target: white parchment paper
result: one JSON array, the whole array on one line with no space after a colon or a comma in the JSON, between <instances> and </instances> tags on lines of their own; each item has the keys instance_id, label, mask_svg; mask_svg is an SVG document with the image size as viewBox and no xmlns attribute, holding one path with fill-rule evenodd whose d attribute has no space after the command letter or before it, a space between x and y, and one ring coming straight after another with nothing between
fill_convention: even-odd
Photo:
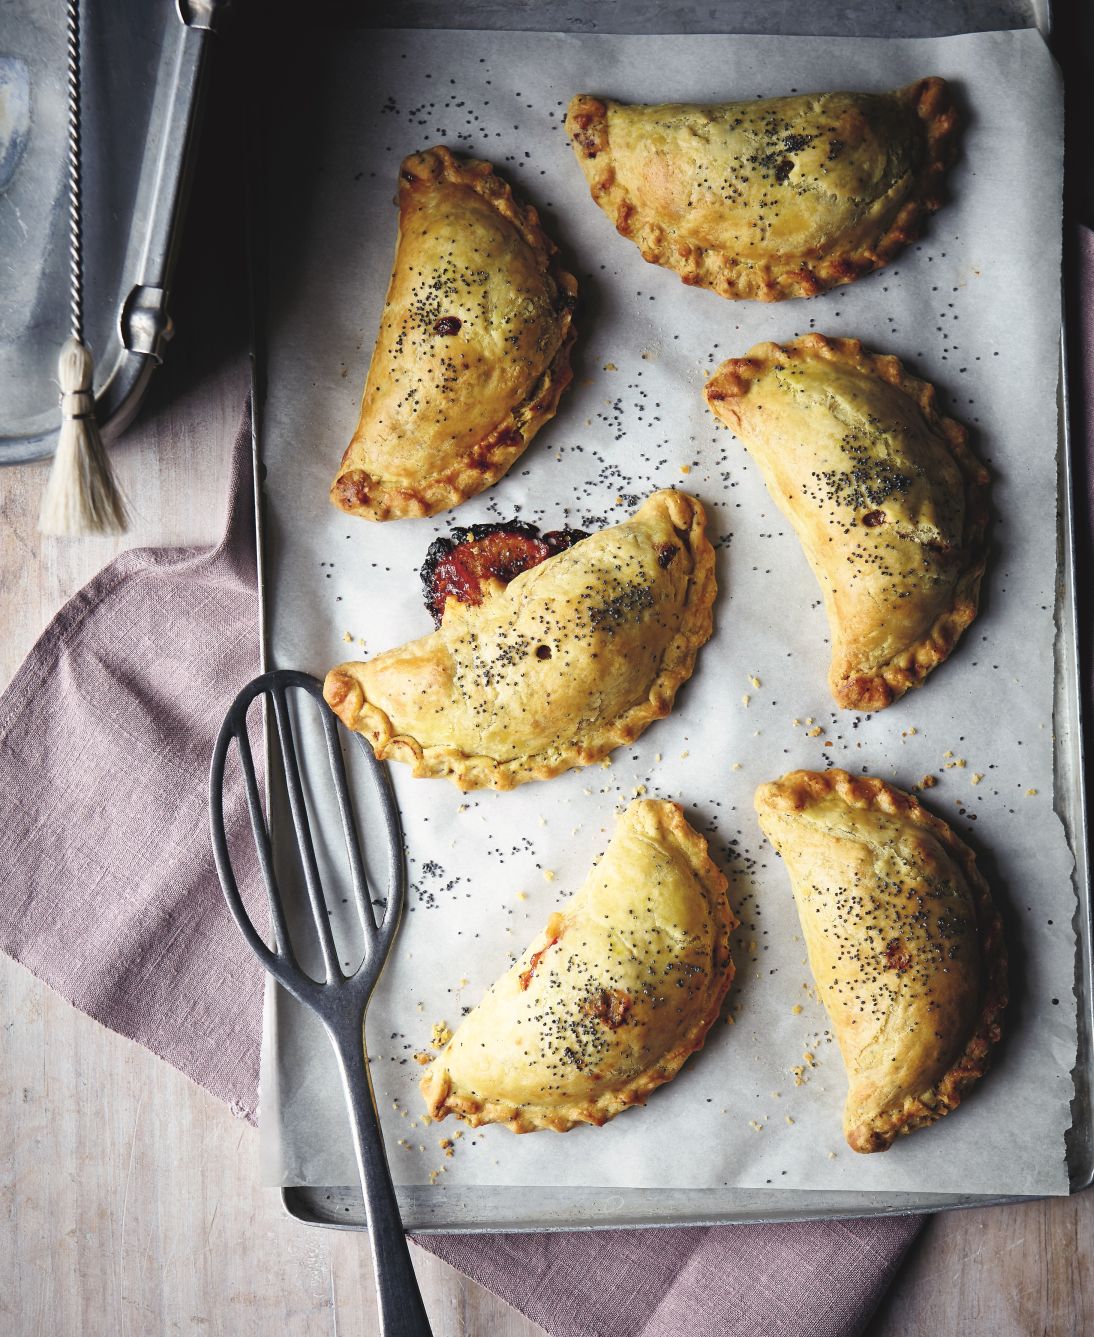
<instances>
[{"instance_id":1,"label":"white parchment paper","mask_svg":"<svg viewBox=\"0 0 1094 1337\"><path fill-rule=\"evenodd\" d=\"M317 673L430 631L416 575L430 540L453 524L511 517L592 529L624 518L656 487L683 486L706 504L719 557L716 632L671 715L610 762L505 794L465 794L394 767L413 883L398 945L369 1014L368 1045L396 1182L516 1185L735 1186L1031 1194L1067 1191L1064 1149L1076 1048L1072 859L1053 805L1053 690L1062 105L1057 74L1036 32L990 33L926 41L392 32L313 39L301 62L321 62L322 78L280 130L286 179L272 200L268 380L263 425L271 662ZM926 688L870 719L834 711L826 688L827 632L818 590L796 542L739 443L705 409L700 386L721 359L810 330L859 337L934 382L993 472L994 546L980 618ZM716 101L838 88L887 90L930 72L954 81L968 123L948 202L918 243L886 270L816 300L733 304L646 263L592 202L561 126L567 101L577 90L642 101ZM845 1078L812 984L785 870L763 841L751 810L754 786L795 766L865 770L908 788L934 774L928 803L975 846L1004 911L1013 963L1009 1035L997 1066L958 1113L880 1156L855 1156L840 1137ZM438 1142L457 1127L425 1124L417 1085L433 1022L456 1023L582 879L607 841L617 809L641 790L680 801L731 880L730 896L741 920L729 1014L675 1082L604 1128L517 1138L501 1127L463 1134L446 1157ZM394 251L396 168L406 153L437 143L491 160L540 211L582 288L574 385L509 477L447 517L376 525L339 515L326 498L336 464L353 428ZM268 1009L263 1108L265 1174L270 1182L349 1183L356 1178L334 1065L319 1026L280 996Z\"/></svg>"}]
</instances>

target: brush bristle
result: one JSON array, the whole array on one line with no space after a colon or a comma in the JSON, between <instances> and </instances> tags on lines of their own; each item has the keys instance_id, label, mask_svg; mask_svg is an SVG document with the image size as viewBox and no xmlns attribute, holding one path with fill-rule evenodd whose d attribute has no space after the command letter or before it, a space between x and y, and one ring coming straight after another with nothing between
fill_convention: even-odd
<instances>
[{"instance_id":1,"label":"brush bristle","mask_svg":"<svg viewBox=\"0 0 1094 1337\"><path fill-rule=\"evenodd\" d=\"M124 533L128 526L127 508L114 479L110 464L94 416L91 355L87 348L71 337L65 344L59 357L58 373L62 394L62 422L52 468L42 499L38 530L44 534L63 537Z\"/></svg>"}]
</instances>

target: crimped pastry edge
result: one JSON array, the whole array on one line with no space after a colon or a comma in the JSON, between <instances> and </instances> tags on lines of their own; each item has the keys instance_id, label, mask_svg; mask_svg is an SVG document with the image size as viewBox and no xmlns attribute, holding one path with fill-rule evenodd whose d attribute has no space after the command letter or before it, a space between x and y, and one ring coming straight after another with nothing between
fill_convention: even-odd
<instances>
[{"instance_id":1,"label":"crimped pastry edge","mask_svg":"<svg viewBox=\"0 0 1094 1337\"><path fill-rule=\"evenodd\" d=\"M670 240L656 221L642 218L640 205L619 186L611 160L607 119L608 101L588 94L577 94L569 103L565 125L589 181L591 194L622 235L636 242L644 259L674 270L686 284L708 288L727 298L768 301L815 296L887 265L904 246L920 237L925 218L941 206L943 177L956 156L959 117L945 79L930 75L892 93L912 106L923 128L924 155L902 206L871 244L844 256L822 256L810 266L801 256L786 257L784 265L762 265L740 260L729 253ZM607 156L600 172L585 167L603 154Z\"/></svg>"},{"instance_id":2,"label":"crimped pastry edge","mask_svg":"<svg viewBox=\"0 0 1094 1337\"><path fill-rule=\"evenodd\" d=\"M648 505L664 506L682 542L686 542L694 564L685 599L685 614L678 631L666 649L662 667L644 699L630 708L593 745L575 741L551 755L500 762L485 755L469 755L455 748L422 745L410 735L397 734L387 713L367 700L360 682L341 665L328 672L324 685L324 699L347 726L368 739L378 760L399 760L409 765L414 778L448 778L462 791L484 788L507 790L526 782L551 778L567 770L596 763L619 746L633 742L650 723L669 714L679 687L691 676L698 651L714 630L712 610L716 589L714 553L705 532L706 518L702 504L687 494L673 490L662 490L651 495L631 518L637 518Z\"/></svg>"},{"instance_id":3,"label":"crimped pastry edge","mask_svg":"<svg viewBox=\"0 0 1094 1337\"><path fill-rule=\"evenodd\" d=\"M524 398L476 444L462 465L423 481L415 487L391 486L360 468L346 465L354 444L348 446L329 494L333 504L347 513L374 521L429 516L456 506L496 483L522 454L540 427L555 415L561 395L572 379L570 355L577 334L572 315L578 289L576 279L561 265L557 248L542 228L534 205L519 205L508 182L487 161L458 158L442 145L408 156L400 167L400 194L414 183L441 180L473 189L513 225L557 285L561 300L557 316L562 332L561 343L548 366Z\"/></svg>"},{"instance_id":4,"label":"crimped pastry edge","mask_svg":"<svg viewBox=\"0 0 1094 1337\"><path fill-rule=\"evenodd\" d=\"M966 493L964 549L966 559L956 578L950 607L938 617L928 633L885 664L866 672L832 658L828 684L839 707L864 713L880 710L922 683L930 672L948 658L960 637L977 615L979 591L987 560L988 498L990 474L968 447L968 430L960 423L939 413L934 385L911 375L897 356L867 352L859 339L830 337L814 332L781 345L769 341L756 345L742 358L727 360L718 367L704 387L704 398L715 415L735 432L741 423L731 404L748 393L750 386L772 367L784 367L812 356L861 370L899 389L916 403L930 428L945 442L962 475Z\"/></svg>"},{"instance_id":5,"label":"crimped pastry edge","mask_svg":"<svg viewBox=\"0 0 1094 1337\"><path fill-rule=\"evenodd\" d=\"M622 820L657 828L649 833L664 843L674 843L684 854L706 896L712 912L721 929L718 955L714 964L715 983L707 1007L678 1043L653 1066L635 1077L623 1089L606 1091L595 1100L566 1108L485 1100L453 1094L442 1050L421 1079L420 1088L430 1117L439 1122L450 1113L473 1128L494 1122L507 1125L514 1133L550 1130L563 1133L583 1124L601 1126L628 1107L644 1104L653 1090L673 1079L689 1056L702 1048L734 978L735 969L730 950L730 935L739 923L727 899L728 881L710 858L707 840L689 825L679 804L668 800L640 800L630 804ZM540 945L537 938L529 948Z\"/></svg>"},{"instance_id":6,"label":"crimped pastry edge","mask_svg":"<svg viewBox=\"0 0 1094 1337\"><path fill-rule=\"evenodd\" d=\"M916 1097L907 1097L900 1109L843 1130L849 1146L862 1154L887 1150L894 1140L939 1120L958 1106L969 1089L990 1067L993 1049L1002 1039L1002 1017L1008 1002L1008 963L1001 918L988 885L977 866L974 853L943 820L929 811L912 795L875 777L853 775L835 768L825 772L793 771L756 789L755 802L757 813L798 813L834 794L851 808L874 809L909 820L935 836L960 866L972 891L984 969L983 999L980 1013L963 1051L934 1087Z\"/></svg>"}]
</instances>

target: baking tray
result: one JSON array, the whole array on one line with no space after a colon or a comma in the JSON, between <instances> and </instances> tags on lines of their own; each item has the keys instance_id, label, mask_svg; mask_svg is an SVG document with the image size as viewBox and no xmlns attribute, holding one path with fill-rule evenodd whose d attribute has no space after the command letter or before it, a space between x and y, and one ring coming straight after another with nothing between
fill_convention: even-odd
<instances>
[{"instance_id":1,"label":"baking tray","mask_svg":"<svg viewBox=\"0 0 1094 1337\"><path fill-rule=\"evenodd\" d=\"M716 1224L941 1211L1018 1200L1002 1196L737 1189L696 1190L571 1188L447 1187L443 1196L427 1186L400 1186L397 1191L406 1228L417 1233L577 1229ZM1056 739L1056 805L1075 855L1074 879L1077 896L1075 986L1079 1016L1073 1123L1066 1139L1071 1192L1080 1191L1094 1181L1094 1074L1090 1060L1094 1021L1094 988L1091 953L1091 905L1081 741L1081 696L1075 591L1075 549L1065 350L1061 340L1056 673L1054 719ZM738 3L725 3L713 14L700 4L678 4L668 14L657 3L601 4L593 17L576 18L560 4L494 4L480 0L445 7L422 0L400 10L399 26L552 31L649 32L715 31L831 35L833 26L823 7L775 0L758 19ZM1047 38L1051 32L1051 10L1048 4L940 1L909 11L879 11L875 4L850 4L842 9L840 36L940 36L961 32L1036 26ZM364 1208L358 1188L336 1186L323 1188L292 1187L281 1190L286 1211L304 1223L349 1229L365 1228ZM254 444L262 585L263 310L265 287L260 244L255 246L256 376ZM259 179L255 220L261 219L264 183Z\"/></svg>"},{"instance_id":2,"label":"baking tray","mask_svg":"<svg viewBox=\"0 0 1094 1337\"><path fill-rule=\"evenodd\" d=\"M96 362L96 414L105 438L117 436L132 419L171 334L169 291L198 123L210 37L226 4L223 0L84 0L81 17L85 332ZM56 371L57 354L69 331L65 5L37 0L5 0L0 7L0 387L0 465L45 458L53 452L60 421Z\"/></svg>"}]
</instances>

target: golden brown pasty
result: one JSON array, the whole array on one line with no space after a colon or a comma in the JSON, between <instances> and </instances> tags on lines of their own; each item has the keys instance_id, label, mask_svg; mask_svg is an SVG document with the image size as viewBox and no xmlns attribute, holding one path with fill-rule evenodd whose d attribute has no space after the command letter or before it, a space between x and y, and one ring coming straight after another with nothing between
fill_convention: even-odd
<instances>
[{"instance_id":1,"label":"golden brown pasty","mask_svg":"<svg viewBox=\"0 0 1094 1337\"><path fill-rule=\"evenodd\" d=\"M689 826L675 802L645 800L632 803L619 820L606 852L584 884L464 1020L424 1076L421 1086L429 1114L436 1120L451 1112L472 1126L499 1121L518 1133L548 1128L563 1132L579 1124L601 1125L675 1076L689 1055L701 1048L733 978L728 936L737 923L726 900L726 880L710 860L705 840Z\"/></svg>"},{"instance_id":2,"label":"golden brown pasty","mask_svg":"<svg viewBox=\"0 0 1094 1337\"><path fill-rule=\"evenodd\" d=\"M972 853L945 823L925 810L914 798L882 781L833 769L822 774L798 770L758 789L755 802L762 828L787 865L816 983L844 1059L850 1085L843 1121L848 1145L860 1152L885 1151L894 1139L948 1114L987 1068L1007 999L1006 958L999 915Z\"/></svg>"},{"instance_id":3,"label":"golden brown pasty","mask_svg":"<svg viewBox=\"0 0 1094 1337\"><path fill-rule=\"evenodd\" d=\"M570 104L565 124L593 196L621 234L634 240L646 260L675 270L686 283L709 288L727 297L772 300L817 294L885 265L906 243L918 236L924 216L940 206L943 175L954 153L957 117L944 80L926 77L896 92L877 94L838 92L716 105L629 105L580 94Z\"/></svg>"},{"instance_id":4,"label":"golden brown pasty","mask_svg":"<svg viewBox=\"0 0 1094 1337\"><path fill-rule=\"evenodd\" d=\"M711 635L715 584L713 551L705 534L705 514L699 503L681 492L654 493L628 521L595 533L520 574L508 584L484 580L482 603L470 605L448 598L438 631L362 663L345 663L327 674L324 697L347 726L367 736L378 758L407 761L416 777L449 777L462 789L506 789L596 761L670 712L677 688L690 677L698 650Z\"/></svg>"},{"instance_id":5,"label":"golden brown pasty","mask_svg":"<svg viewBox=\"0 0 1094 1337\"><path fill-rule=\"evenodd\" d=\"M399 234L394 267L356 429L331 490L332 501L343 510L374 520L430 515L456 505L497 481L521 454L540 426L554 415L560 395L572 378L569 363L577 282L557 262L556 248L540 227L536 209L516 203L509 185L485 162L457 158L442 146L410 156L402 163L399 188Z\"/></svg>"},{"instance_id":6,"label":"golden brown pasty","mask_svg":"<svg viewBox=\"0 0 1094 1337\"><path fill-rule=\"evenodd\" d=\"M784 345L760 343L744 358L726 361L708 381L705 392L709 406L739 437L759 465L773 499L793 525L822 590L833 642L829 684L839 706L868 712L882 708L914 686L949 655L962 632L975 617L986 552L988 473L968 449L966 428L937 412L934 387L907 374L897 357L872 355L857 340L808 335Z\"/></svg>"}]
</instances>

